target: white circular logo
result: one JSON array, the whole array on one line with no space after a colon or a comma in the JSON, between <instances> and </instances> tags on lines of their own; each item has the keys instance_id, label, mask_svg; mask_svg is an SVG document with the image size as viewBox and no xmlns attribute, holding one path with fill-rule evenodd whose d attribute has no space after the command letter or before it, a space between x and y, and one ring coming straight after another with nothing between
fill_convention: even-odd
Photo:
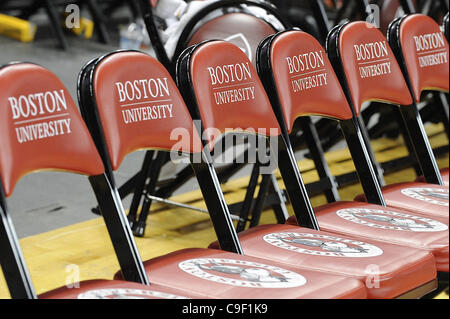
<instances>
[{"instance_id":1,"label":"white circular logo","mask_svg":"<svg viewBox=\"0 0 450 319\"><path fill-rule=\"evenodd\" d=\"M325 235L305 233L286 232L266 234L263 238L265 242L280 248L306 254L322 256L341 257L375 257L383 254L383 250L373 245L362 242Z\"/></svg>"},{"instance_id":2,"label":"white circular logo","mask_svg":"<svg viewBox=\"0 0 450 319\"><path fill-rule=\"evenodd\" d=\"M306 278L299 274L285 269L277 267L259 263L242 260L225 259L217 258L197 258L184 261L179 264L179 268L188 273L199 278L223 284L241 287L256 288L290 288L302 286L306 284Z\"/></svg>"},{"instance_id":3,"label":"white circular logo","mask_svg":"<svg viewBox=\"0 0 450 319\"><path fill-rule=\"evenodd\" d=\"M151 299L155 298L164 299L188 299L188 298L158 291L150 290L131 289L121 288L112 288L110 289L100 289L90 290L85 292L78 295L78 299Z\"/></svg>"},{"instance_id":4,"label":"white circular logo","mask_svg":"<svg viewBox=\"0 0 450 319\"><path fill-rule=\"evenodd\" d=\"M427 202L431 204L442 206L449 207L449 189L433 188L407 188L400 190L402 194L408 197Z\"/></svg>"},{"instance_id":5,"label":"white circular logo","mask_svg":"<svg viewBox=\"0 0 450 319\"><path fill-rule=\"evenodd\" d=\"M356 208L351 208L347 209L343 209L336 212L339 217L352 222L370 227L399 231L420 232L432 232L447 231L448 226L438 221L413 215L396 212L372 209Z\"/></svg>"}]
</instances>

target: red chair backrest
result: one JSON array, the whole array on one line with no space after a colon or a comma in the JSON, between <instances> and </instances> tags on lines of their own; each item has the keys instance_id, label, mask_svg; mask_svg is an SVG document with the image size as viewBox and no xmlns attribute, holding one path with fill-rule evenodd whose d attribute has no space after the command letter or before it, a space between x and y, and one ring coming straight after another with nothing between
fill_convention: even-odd
<instances>
[{"instance_id":1,"label":"red chair backrest","mask_svg":"<svg viewBox=\"0 0 450 319\"><path fill-rule=\"evenodd\" d=\"M372 25L366 22L359 21L350 23L345 26L340 30L338 43L339 55L356 115L360 114L362 103L370 101L380 101L393 104L404 105L408 105L412 104L412 98L402 73L396 59L383 34L376 28Z\"/></svg>"},{"instance_id":2,"label":"red chair backrest","mask_svg":"<svg viewBox=\"0 0 450 319\"><path fill-rule=\"evenodd\" d=\"M201 141L193 125L192 119L177 87L167 70L155 59L147 54L131 51L112 53L101 59L95 67L92 79L92 86L99 115L113 171L118 169L124 157L128 154L139 149L157 149L169 151L181 151L185 153L201 152L202 148ZM180 140L178 134L170 135L176 132L186 133Z\"/></svg>"},{"instance_id":3,"label":"red chair backrest","mask_svg":"<svg viewBox=\"0 0 450 319\"><path fill-rule=\"evenodd\" d=\"M414 96L417 102L420 102L421 94L424 90L435 90L449 92L449 46L446 37L442 32L439 25L430 17L420 14L413 14L402 20L399 26L398 33L398 38L402 51L403 56Z\"/></svg>"},{"instance_id":4,"label":"red chair backrest","mask_svg":"<svg viewBox=\"0 0 450 319\"><path fill-rule=\"evenodd\" d=\"M63 83L50 71L40 66L29 63L19 63L5 66L0 69L0 138L1 142L0 161L0 171L1 179L6 197L11 195L18 180L26 174L39 170L60 170L95 176L104 173L104 167L94 144L77 107Z\"/></svg>"},{"instance_id":5,"label":"red chair backrest","mask_svg":"<svg viewBox=\"0 0 450 319\"><path fill-rule=\"evenodd\" d=\"M314 115L341 120L346 120L352 118L352 112L347 100L325 51L318 41L313 36L301 31L288 31L275 36L270 46L270 61L272 68L273 76L288 132L292 130L294 122L298 117Z\"/></svg>"},{"instance_id":6,"label":"red chair backrest","mask_svg":"<svg viewBox=\"0 0 450 319\"><path fill-rule=\"evenodd\" d=\"M275 33L275 31L268 23L261 19L251 15L242 13L229 13L213 19L205 23L194 33L189 42L189 46L208 40L215 39L226 40L236 45L243 50L254 64L255 62L255 54L258 44L267 36Z\"/></svg>"},{"instance_id":7,"label":"red chair backrest","mask_svg":"<svg viewBox=\"0 0 450 319\"><path fill-rule=\"evenodd\" d=\"M208 141L211 151L217 138L212 130L218 130L222 133L231 130L241 130L258 133L268 136L275 136L280 134L280 128L262 84L254 67L244 52L231 43L223 41L212 41L199 45L193 52L190 59L190 75L197 104L205 131L204 138Z\"/></svg>"}]
</instances>

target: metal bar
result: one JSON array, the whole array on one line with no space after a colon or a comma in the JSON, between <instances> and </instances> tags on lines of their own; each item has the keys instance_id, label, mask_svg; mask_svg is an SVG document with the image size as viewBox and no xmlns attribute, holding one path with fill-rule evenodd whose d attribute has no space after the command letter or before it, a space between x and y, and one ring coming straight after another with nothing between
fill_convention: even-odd
<instances>
[{"instance_id":1,"label":"metal bar","mask_svg":"<svg viewBox=\"0 0 450 319\"><path fill-rule=\"evenodd\" d=\"M145 197L149 198L150 200L158 202L177 207L184 208L195 211L207 214L209 215L209 211L208 210L196 207L182 203L173 201L148 194L145 194ZM230 214L231 219L238 221L242 220L241 219L240 217L232 214Z\"/></svg>"},{"instance_id":2,"label":"metal bar","mask_svg":"<svg viewBox=\"0 0 450 319\"><path fill-rule=\"evenodd\" d=\"M24 258L24 257L20 247L20 243L11 220L7 212L3 194L3 190L1 190L2 204L0 208L0 263L3 274L11 296L14 299L38 299Z\"/></svg>"},{"instance_id":3,"label":"metal bar","mask_svg":"<svg viewBox=\"0 0 450 319\"><path fill-rule=\"evenodd\" d=\"M125 213L122 206L118 192L112 188L106 175L102 174L97 176L90 176L89 180L96 196L101 212L110 237L124 278L126 280L148 285L149 283L143 263L141 258Z\"/></svg>"},{"instance_id":4,"label":"metal bar","mask_svg":"<svg viewBox=\"0 0 450 319\"><path fill-rule=\"evenodd\" d=\"M366 147L367 152L374 169L375 175L381 187L385 186L386 184L384 177L384 173L382 168L375 156L375 154L372 147L371 146L370 139L367 128L364 122L361 117L357 117L357 122L359 126L362 138Z\"/></svg>"},{"instance_id":5,"label":"metal bar","mask_svg":"<svg viewBox=\"0 0 450 319\"><path fill-rule=\"evenodd\" d=\"M379 205L386 206L384 198L381 191L381 187L375 173L373 164L371 162L358 122L354 117L351 120L341 121L341 127L346 140L362 186L368 202Z\"/></svg>"},{"instance_id":6,"label":"metal bar","mask_svg":"<svg viewBox=\"0 0 450 319\"><path fill-rule=\"evenodd\" d=\"M330 31L330 24L325 10L324 5L322 0L310 0L309 2L314 16L319 28L319 30L321 34L321 43L324 44L329 31Z\"/></svg>"},{"instance_id":7,"label":"metal bar","mask_svg":"<svg viewBox=\"0 0 450 319\"><path fill-rule=\"evenodd\" d=\"M59 42L60 47L65 50L68 49L69 46L66 39L64 35L63 29L61 25L61 20L60 22L59 16L55 8L50 0L44 0L44 5L51 23L56 36Z\"/></svg>"},{"instance_id":8,"label":"metal bar","mask_svg":"<svg viewBox=\"0 0 450 319\"><path fill-rule=\"evenodd\" d=\"M212 221L221 249L243 255L243 251L236 231L233 224L230 212L221 189L220 184L212 164L212 160L208 152L207 146L201 154L202 159L200 162L192 161L192 166L196 176Z\"/></svg>"},{"instance_id":9,"label":"metal bar","mask_svg":"<svg viewBox=\"0 0 450 319\"><path fill-rule=\"evenodd\" d=\"M98 6L97 2L94 0L85 0L92 15L95 24L95 28L98 36L101 43L108 44L110 43L110 41L108 33L106 26L104 22L104 19L100 9Z\"/></svg>"},{"instance_id":10,"label":"metal bar","mask_svg":"<svg viewBox=\"0 0 450 319\"><path fill-rule=\"evenodd\" d=\"M249 182L246 193L241 210L239 215L241 220L238 223L236 229L238 233L244 230L246 226L246 222L248 219L249 214L251 210L256 187L258 183L260 164L258 163L254 163Z\"/></svg>"},{"instance_id":11,"label":"metal bar","mask_svg":"<svg viewBox=\"0 0 450 319\"><path fill-rule=\"evenodd\" d=\"M155 194L156 185L160 174L161 169L165 162L167 157L167 152L158 151L155 158L152 162L149 169L148 174L149 182L145 189L146 194ZM138 220L133 227L133 231L134 235L139 237L143 237L145 233L146 223L149 211L150 211L151 201L148 197L144 197L144 201L142 205L140 214Z\"/></svg>"},{"instance_id":12,"label":"metal bar","mask_svg":"<svg viewBox=\"0 0 450 319\"><path fill-rule=\"evenodd\" d=\"M318 174L320 179L328 178L331 182L331 188L324 190L324 193L329 203L338 201L340 200L338 191L337 189L338 187L329 169L329 167L325 159L324 154L318 134L316 129L314 125L309 117L302 117L301 122L304 129L303 133L305 137L307 145L315 165Z\"/></svg>"},{"instance_id":13,"label":"metal bar","mask_svg":"<svg viewBox=\"0 0 450 319\"><path fill-rule=\"evenodd\" d=\"M252 211L252 215L249 226L250 228L254 227L258 225L260 221L261 215L264 205L265 199L267 196L271 183L271 178L272 174L263 174L262 177L258 194L255 205Z\"/></svg>"},{"instance_id":14,"label":"metal bar","mask_svg":"<svg viewBox=\"0 0 450 319\"><path fill-rule=\"evenodd\" d=\"M283 133L278 140L278 166L284 182L291 203L298 222L298 225L304 227L319 230L319 226L317 221L303 181L291 146L287 134Z\"/></svg>"},{"instance_id":15,"label":"metal bar","mask_svg":"<svg viewBox=\"0 0 450 319\"><path fill-rule=\"evenodd\" d=\"M286 199L284 193L280 188L278 184L277 180L274 174L270 175L271 180L269 192L267 193L272 194L278 199L278 200L276 204L272 204L271 206L275 213L275 215L278 224L284 224L289 217L289 213L285 204L286 203ZM264 202L265 204L268 200L270 196L268 196Z\"/></svg>"},{"instance_id":16,"label":"metal bar","mask_svg":"<svg viewBox=\"0 0 450 319\"><path fill-rule=\"evenodd\" d=\"M405 14L412 14L416 12L414 5L411 0L400 0L401 7L402 7Z\"/></svg>"},{"instance_id":17,"label":"metal bar","mask_svg":"<svg viewBox=\"0 0 450 319\"><path fill-rule=\"evenodd\" d=\"M438 107L441 112L442 118L443 118L443 122L447 136L447 137L450 141L449 130L449 119L450 121L449 114L449 103L447 98L448 94L446 95L445 93L441 92L435 92L434 96Z\"/></svg>"},{"instance_id":18,"label":"metal bar","mask_svg":"<svg viewBox=\"0 0 450 319\"><path fill-rule=\"evenodd\" d=\"M407 126L408 133L405 138L409 138L414 148L416 157L420 165L425 178L428 183L443 185L443 181L430 144L421 120L420 115L417 109L417 105L415 103L410 106L401 106L400 109L406 128Z\"/></svg>"},{"instance_id":19,"label":"metal bar","mask_svg":"<svg viewBox=\"0 0 450 319\"><path fill-rule=\"evenodd\" d=\"M145 155L141 169L139 172L139 175L135 185L135 191L134 191L128 215L128 220L132 229L134 228L136 221L137 213L141 200L144 190L147 178L151 169L153 161L152 160L154 155L154 151L147 151Z\"/></svg>"}]
</instances>

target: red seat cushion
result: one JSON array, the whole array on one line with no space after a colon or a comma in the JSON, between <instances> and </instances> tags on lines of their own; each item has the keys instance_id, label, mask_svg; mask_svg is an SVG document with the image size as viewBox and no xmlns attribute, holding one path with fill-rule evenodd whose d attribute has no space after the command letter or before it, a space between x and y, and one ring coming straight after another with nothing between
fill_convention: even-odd
<instances>
[{"instance_id":1,"label":"red seat cushion","mask_svg":"<svg viewBox=\"0 0 450 319\"><path fill-rule=\"evenodd\" d=\"M357 279L367 286L368 298L394 298L433 280L436 276L436 270L435 261L432 254L422 250L365 239L363 243L358 237L341 236L329 232L313 230L290 225L262 225L240 233L239 237L244 251L246 255L277 261L293 267L302 267L307 269L324 271ZM218 247L217 241L209 247ZM376 271L376 279L374 275Z\"/></svg>"},{"instance_id":2,"label":"red seat cushion","mask_svg":"<svg viewBox=\"0 0 450 319\"><path fill-rule=\"evenodd\" d=\"M440 171L444 185L444 186L449 187L449 169L447 168L445 169L443 169ZM421 176L416 179L416 182L424 183L426 182L424 176Z\"/></svg>"},{"instance_id":3,"label":"red seat cushion","mask_svg":"<svg viewBox=\"0 0 450 319\"><path fill-rule=\"evenodd\" d=\"M321 272L304 269L299 269L252 257L239 255L223 251L210 249L186 249L171 253L167 255L155 258L144 263L150 282L218 299L243 299L330 299L334 298L351 299L366 299L366 290L360 281L342 276L336 276Z\"/></svg>"},{"instance_id":4,"label":"red seat cushion","mask_svg":"<svg viewBox=\"0 0 450 319\"><path fill-rule=\"evenodd\" d=\"M381 189L386 202L387 206L407 210L415 213L428 215L434 217L440 217L449 218L449 191L448 187L424 183L401 183L389 185ZM364 194L355 198L356 201L366 201Z\"/></svg>"},{"instance_id":5,"label":"red seat cushion","mask_svg":"<svg viewBox=\"0 0 450 319\"><path fill-rule=\"evenodd\" d=\"M345 236L352 236L362 241L376 240L380 242L396 244L409 247L421 249L431 252L434 255L438 271L449 272L449 255L448 218L437 217L431 218L429 216L412 213L411 212L399 209L387 208L371 204L359 202L339 202L321 206L315 209L317 218L322 231L326 231ZM287 223L291 225L296 225L295 215L288 219Z\"/></svg>"},{"instance_id":6,"label":"red seat cushion","mask_svg":"<svg viewBox=\"0 0 450 319\"><path fill-rule=\"evenodd\" d=\"M185 291L181 291L171 288L164 287L154 284L147 286L136 283L123 281L97 280L79 282L79 288L75 288L62 287L43 294L38 297L41 299L176 299L199 298L208 298L204 296L197 296L191 293Z\"/></svg>"}]
</instances>

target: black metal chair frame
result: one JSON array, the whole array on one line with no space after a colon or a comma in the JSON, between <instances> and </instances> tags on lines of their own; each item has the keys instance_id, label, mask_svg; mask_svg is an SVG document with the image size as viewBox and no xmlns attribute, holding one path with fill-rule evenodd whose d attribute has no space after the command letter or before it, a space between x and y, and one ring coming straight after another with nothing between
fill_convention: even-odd
<instances>
[{"instance_id":1,"label":"black metal chair frame","mask_svg":"<svg viewBox=\"0 0 450 319\"><path fill-rule=\"evenodd\" d=\"M110 237L122 272L125 280L144 284L148 286L149 282L146 273L124 211L119 203L119 199L116 192L112 187L108 177L106 173L96 176L89 176L88 178L94 192ZM0 261L5 278L7 284L12 298L17 299L33 299L37 298L29 272L22 252L20 248L20 244L10 217L4 194L3 186L0 185L0 213L1 217L0 226ZM17 64L17 63L2 66L2 68Z\"/></svg>"},{"instance_id":2,"label":"black metal chair frame","mask_svg":"<svg viewBox=\"0 0 450 319\"><path fill-rule=\"evenodd\" d=\"M128 219L133 225L135 235L143 237L148 212L152 199L144 194L151 194L160 198L167 198L179 187L192 177L192 170L189 166L180 171L172 180L167 182L161 181L156 182L162 165L168 161L163 154L159 154L152 160L153 154L147 153L140 171L118 189L123 198L134 191ZM279 188L273 175L262 176L259 192L255 201L254 197L259 175L259 166L257 162L253 167L244 201L230 206L230 210L237 213L240 217L237 227L238 231L244 230L248 221L251 227L258 224L261 212L264 207L270 206L274 211L278 222L282 223L288 215L287 210L284 204L286 197L283 191ZM337 185L330 173L326 162L320 149L320 144L317 136L310 130L313 125L309 119L304 119L302 124L306 142L310 149L321 180L308 186L308 190L314 193L319 193L324 191L329 201L334 201L338 199ZM262 8L274 16L285 25L290 26L273 6L263 1L253 0L225 0L213 3L199 11L189 22L180 36L174 56L178 57L181 52L188 44L191 34L202 19L210 13L218 10L239 7L242 3ZM160 61L173 75L175 71L175 62L169 59L159 36L149 1L141 2L145 21L156 55ZM245 166L240 163L233 163L218 170L218 177L222 184ZM139 218L136 222L137 211L143 195L145 195ZM146 181L149 176L147 187L143 186ZM252 217L249 219L250 211Z\"/></svg>"},{"instance_id":3,"label":"black metal chair frame","mask_svg":"<svg viewBox=\"0 0 450 319\"><path fill-rule=\"evenodd\" d=\"M407 130L402 132L404 140L408 142L413 149L417 162L420 164L421 170L425 177L427 182L435 184L442 185L442 178L427 136L416 104L414 103L408 106L391 106L394 112L399 112L404 126ZM344 91L350 106L354 112L354 106L350 97L349 84L348 84L344 73L339 51L337 39L338 39L341 31L348 23L336 27L331 30L327 42L327 52ZM366 129L360 125L360 121L357 122L363 132ZM367 150L371 148L370 142L366 144Z\"/></svg>"}]
</instances>

